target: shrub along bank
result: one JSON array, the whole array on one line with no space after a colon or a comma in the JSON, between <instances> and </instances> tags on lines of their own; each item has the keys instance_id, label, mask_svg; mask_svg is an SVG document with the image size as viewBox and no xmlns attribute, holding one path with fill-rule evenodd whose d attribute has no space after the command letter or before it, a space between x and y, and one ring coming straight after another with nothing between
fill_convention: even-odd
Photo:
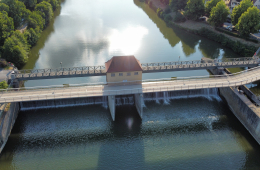
<instances>
[{"instance_id":1,"label":"shrub along bank","mask_svg":"<svg viewBox=\"0 0 260 170\"><path fill-rule=\"evenodd\" d=\"M16 67L20 68L27 63L29 51L31 47L35 45L40 37L42 32L48 25L50 21L53 17L53 11L57 9L62 1L59 0L2 0L0 3L0 36L1 34L0 43L0 50L1 58L5 59L9 62L14 63ZM27 25L27 29L23 32L16 30L22 23Z\"/></svg>"},{"instance_id":2,"label":"shrub along bank","mask_svg":"<svg viewBox=\"0 0 260 170\"><path fill-rule=\"evenodd\" d=\"M236 53L237 53L242 56L253 56L256 51L257 51L258 47L248 45L239 41L235 41L224 35L215 31L213 31L205 27L203 27L200 29L193 29L186 27L182 26L177 22L183 22L187 19L181 17L179 13L179 11L173 18L173 22L168 16L171 14L167 13L166 15L165 11L156 8L152 1L148 0L143 0L143 2L146 2L157 14L157 15L165 21L168 27L177 27L179 28L198 35L205 37L216 42L221 43L222 46L227 47L231 49ZM222 32L224 32L224 30L219 30L219 27L215 29ZM250 39L250 41L257 42L255 41ZM232 34L232 36L236 36Z\"/></svg>"}]
</instances>

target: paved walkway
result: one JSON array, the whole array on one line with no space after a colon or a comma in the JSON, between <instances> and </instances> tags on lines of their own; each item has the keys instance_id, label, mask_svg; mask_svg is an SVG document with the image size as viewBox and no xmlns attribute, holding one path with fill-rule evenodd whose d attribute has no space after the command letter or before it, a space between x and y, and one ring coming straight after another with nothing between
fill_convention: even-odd
<instances>
[{"instance_id":1,"label":"paved walkway","mask_svg":"<svg viewBox=\"0 0 260 170\"><path fill-rule=\"evenodd\" d=\"M104 85L73 87L54 88L40 89L33 89L27 90L23 89L19 89L19 91L15 91L11 90L2 92L0 95L0 102L10 102L33 101L41 100L58 99L74 98L83 97L106 96L111 95L124 95L141 93L160 92L166 91L187 90L197 89L225 87L236 86L247 84L255 81L260 80L260 66L255 68L248 71L244 71L243 73L232 76L217 76L214 78L198 78L178 80L158 81L143 82L142 84L132 84L114 86L110 85Z\"/></svg>"}]
</instances>

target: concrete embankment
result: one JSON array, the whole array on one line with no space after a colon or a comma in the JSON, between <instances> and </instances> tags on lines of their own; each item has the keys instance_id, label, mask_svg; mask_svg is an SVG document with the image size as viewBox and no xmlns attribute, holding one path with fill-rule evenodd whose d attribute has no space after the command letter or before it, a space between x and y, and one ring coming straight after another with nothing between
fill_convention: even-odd
<instances>
[{"instance_id":1,"label":"concrete embankment","mask_svg":"<svg viewBox=\"0 0 260 170\"><path fill-rule=\"evenodd\" d=\"M221 97L223 97L226 101L230 108L234 114L249 132L255 139L260 145L260 108L256 106L243 94L240 94L237 88L229 87L225 88L220 88L219 90Z\"/></svg>"},{"instance_id":2,"label":"concrete embankment","mask_svg":"<svg viewBox=\"0 0 260 170\"><path fill-rule=\"evenodd\" d=\"M7 141L12 129L19 112L19 103L11 103L9 110L6 112L3 111L0 115L0 153L1 153Z\"/></svg>"},{"instance_id":3,"label":"concrete embankment","mask_svg":"<svg viewBox=\"0 0 260 170\"><path fill-rule=\"evenodd\" d=\"M238 88L234 87L231 87L219 88L219 92L221 97L226 101L229 107L233 113L249 132L260 145L260 107L255 106L259 103L259 101L253 93L245 86L240 86L239 88L243 90L243 94L239 93ZM215 70L209 70L214 74L226 74L226 72L231 73L226 69L217 69Z\"/></svg>"}]
</instances>

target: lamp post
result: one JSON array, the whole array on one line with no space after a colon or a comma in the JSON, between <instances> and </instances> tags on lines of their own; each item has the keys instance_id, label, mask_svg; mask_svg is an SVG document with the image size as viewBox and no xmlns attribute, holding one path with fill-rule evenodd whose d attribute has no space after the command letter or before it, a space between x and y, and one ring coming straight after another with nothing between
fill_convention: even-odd
<instances>
[{"instance_id":1,"label":"lamp post","mask_svg":"<svg viewBox=\"0 0 260 170\"><path fill-rule=\"evenodd\" d=\"M60 62L61 67L62 69L62 62Z\"/></svg>"}]
</instances>

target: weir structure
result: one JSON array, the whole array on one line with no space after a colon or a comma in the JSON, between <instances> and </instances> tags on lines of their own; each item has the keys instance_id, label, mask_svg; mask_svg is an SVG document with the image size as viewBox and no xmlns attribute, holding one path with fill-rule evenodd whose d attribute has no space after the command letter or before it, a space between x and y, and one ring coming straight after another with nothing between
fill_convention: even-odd
<instances>
[{"instance_id":1,"label":"weir structure","mask_svg":"<svg viewBox=\"0 0 260 170\"><path fill-rule=\"evenodd\" d=\"M133 56L117 56L106 62L105 66L89 67L85 67L53 69L23 70L17 70L10 76L11 82L15 82L23 80L32 80L58 78L78 77L89 76L96 76L107 75L107 82L91 84L63 85L40 87L8 88L0 91L0 103L14 103L19 102L23 105L29 102L53 101L66 100L80 98L84 100L82 103L87 102L98 103L102 104L107 103L113 120L114 121L116 117L116 106L122 102L134 104L141 118L143 117L144 98L148 99L151 96L155 95L155 97L158 101L159 94L166 104L171 98L178 95L182 92L186 91L185 95L202 93L206 90L208 94L217 94L218 89L229 105L232 111L238 111L233 102L227 95L237 98L236 101L241 101L240 97L236 97L236 94L230 91L229 88L236 87L260 80L260 61L258 57L214 60L204 58L200 60L192 61L186 61L142 64ZM215 75L191 77L183 77L163 79L142 80L142 73L147 73L173 71L195 70L198 69L209 69ZM260 135L260 110L258 115L253 112L247 111L251 115L248 121L254 122L254 128L250 127L247 122L243 120L245 116L236 116L255 138L260 145L260 138L256 137ZM254 67L234 74L226 74L224 67L228 68L233 67ZM260 105L260 101L254 98L256 104ZM249 92L246 92L247 95L254 95ZM252 118L257 119L252 121Z\"/></svg>"}]
</instances>

